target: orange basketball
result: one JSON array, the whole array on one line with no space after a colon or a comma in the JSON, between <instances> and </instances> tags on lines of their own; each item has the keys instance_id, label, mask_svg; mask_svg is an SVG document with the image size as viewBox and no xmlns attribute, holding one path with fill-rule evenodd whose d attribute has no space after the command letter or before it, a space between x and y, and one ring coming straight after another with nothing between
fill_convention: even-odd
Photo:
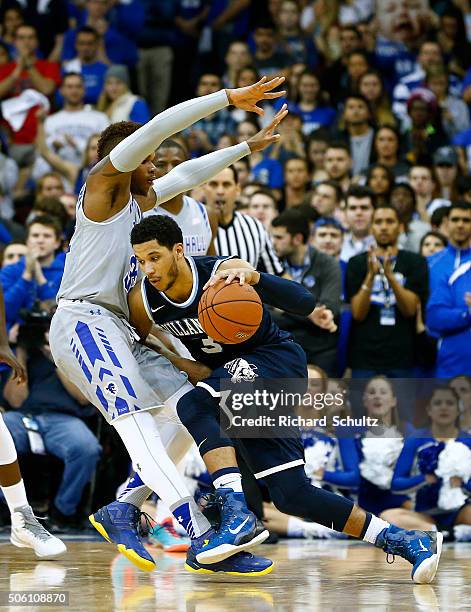
<instances>
[{"instance_id":1,"label":"orange basketball","mask_svg":"<svg viewBox=\"0 0 471 612\"><path fill-rule=\"evenodd\" d=\"M252 337L258 329L263 315L263 307L259 296L252 286L245 284L241 286L237 279L226 285L224 280L218 281L215 285L208 287L201 297L198 308L198 315L199 321L207 335L216 341L225 344L237 344L245 341Z\"/></svg>"}]
</instances>

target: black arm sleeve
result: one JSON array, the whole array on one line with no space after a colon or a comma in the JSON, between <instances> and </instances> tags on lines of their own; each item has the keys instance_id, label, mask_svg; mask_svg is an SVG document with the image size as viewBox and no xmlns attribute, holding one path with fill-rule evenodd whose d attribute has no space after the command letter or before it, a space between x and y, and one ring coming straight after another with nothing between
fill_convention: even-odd
<instances>
[{"instance_id":1,"label":"black arm sleeve","mask_svg":"<svg viewBox=\"0 0 471 612\"><path fill-rule=\"evenodd\" d=\"M315 299L311 292L299 283L272 275L265 273L260 273L260 280L254 287L264 303L296 315L306 316L310 314L314 309L316 305Z\"/></svg>"}]
</instances>

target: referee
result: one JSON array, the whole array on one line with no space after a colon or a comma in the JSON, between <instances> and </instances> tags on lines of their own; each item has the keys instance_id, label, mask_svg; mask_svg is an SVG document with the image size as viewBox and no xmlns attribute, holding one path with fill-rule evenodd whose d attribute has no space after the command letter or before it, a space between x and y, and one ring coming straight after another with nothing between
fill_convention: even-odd
<instances>
[{"instance_id":1,"label":"referee","mask_svg":"<svg viewBox=\"0 0 471 612\"><path fill-rule=\"evenodd\" d=\"M218 219L218 229L214 242L217 254L224 256L236 256L248 262L259 271L279 275L283 274L283 268L274 251L269 235L260 221L248 215L243 214L235 210L237 197L241 191L238 182L237 171L234 166L230 166L215 176L204 185L205 200L209 210L213 210Z\"/></svg>"}]
</instances>

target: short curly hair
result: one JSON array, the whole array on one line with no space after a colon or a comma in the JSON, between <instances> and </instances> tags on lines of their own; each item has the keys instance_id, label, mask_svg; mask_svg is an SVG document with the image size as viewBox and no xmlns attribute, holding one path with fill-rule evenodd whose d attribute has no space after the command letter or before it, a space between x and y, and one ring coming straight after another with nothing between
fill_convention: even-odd
<instances>
[{"instance_id":1,"label":"short curly hair","mask_svg":"<svg viewBox=\"0 0 471 612\"><path fill-rule=\"evenodd\" d=\"M143 125L140 123L129 121L122 121L109 125L101 134L97 146L98 160L101 160L107 156L114 148L117 144L136 131Z\"/></svg>"},{"instance_id":2,"label":"short curly hair","mask_svg":"<svg viewBox=\"0 0 471 612\"><path fill-rule=\"evenodd\" d=\"M143 219L137 224L133 228L131 232L131 244L133 245L155 240L162 246L172 249L175 244L183 243L183 238L182 231L178 224L170 217L162 215L153 215Z\"/></svg>"}]
</instances>

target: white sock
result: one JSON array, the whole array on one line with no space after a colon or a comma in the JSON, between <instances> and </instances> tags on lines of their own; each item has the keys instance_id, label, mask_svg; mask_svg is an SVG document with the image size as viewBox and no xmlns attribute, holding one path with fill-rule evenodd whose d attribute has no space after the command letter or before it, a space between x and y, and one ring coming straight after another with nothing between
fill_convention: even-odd
<instances>
[{"instance_id":1,"label":"white sock","mask_svg":"<svg viewBox=\"0 0 471 612\"><path fill-rule=\"evenodd\" d=\"M23 506L28 506L29 504L27 498L23 480L22 478L19 482L13 485L5 487L2 486L1 488L6 500L11 514L17 509Z\"/></svg>"},{"instance_id":2,"label":"white sock","mask_svg":"<svg viewBox=\"0 0 471 612\"><path fill-rule=\"evenodd\" d=\"M241 474L236 472L232 473L225 474L217 478L213 482L213 484L216 489L223 488L227 488L231 489L235 492L243 493L242 487Z\"/></svg>"},{"instance_id":3,"label":"white sock","mask_svg":"<svg viewBox=\"0 0 471 612\"><path fill-rule=\"evenodd\" d=\"M304 537L305 521L297 517L291 516L288 519L287 532L287 536L293 538L300 538Z\"/></svg>"},{"instance_id":4,"label":"white sock","mask_svg":"<svg viewBox=\"0 0 471 612\"><path fill-rule=\"evenodd\" d=\"M173 518L172 513L169 507L160 499L157 501L157 505L155 515L155 521L160 525L165 519L169 518Z\"/></svg>"},{"instance_id":5,"label":"white sock","mask_svg":"<svg viewBox=\"0 0 471 612\"><path fill-rule=\"evenodd\" d=\"M373 515L370 523L363 538L363 540L372 544L375 544L378 536L382 530L389 527L390 525L389 523Z\"/></svg>"}]
</instances>

